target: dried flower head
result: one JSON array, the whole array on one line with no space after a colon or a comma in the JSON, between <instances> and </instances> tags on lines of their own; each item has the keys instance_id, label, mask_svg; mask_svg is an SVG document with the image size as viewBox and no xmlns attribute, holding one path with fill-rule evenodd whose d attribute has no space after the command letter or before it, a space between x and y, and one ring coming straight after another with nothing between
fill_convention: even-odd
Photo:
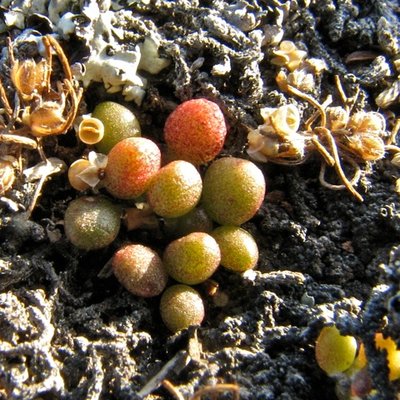
<instances>
[{"instance_id":1,"label":"dried flower head","mask_svg":"<svg viewBox=\"0 0 400 400\"><path fill-rule=\"evenodd\" d=\"M287 67L291 71L292 71L299 67L307 55L307 52L298 48L292 41L284 40L280 44L278 49L274 51L275 58L274 56L271 60L271 63L279 66L283 66Z\"/></svg>"},{"instance_id":2,"label":"dried flower head","mask_svg":"<svg viewBox=\"0 0 400 400\"><path fill-rule=\"evenodd\" d=\"M253 160L266 162L269 159L277 160L280 158L288 157L298 159L304 157L305 137L298 132L300 124L300 114L296 106L292 105L286 105L276 108L264 108L259 110L265 122L254 130L251 130L248 134L248 153Z\"/></svg>"},{"instance_id":3,"label":"dried flower head","mask_svg":"<svg viewBox=\"0 0 400 400\"><path fill-rule=\"evenodd\" d=\"M299 128L300 122L300 115L298 110L295 105L289 104L291 105L286 105L276 108L264 108L259 111L264 120L264 124L261 126L261 130L265 130L267 132L274 132L281 137L285 138L297 132Z\"/></svg>"},{"instance_id":4,"label":"dried flower head","mask_svg":"<svg viewBox=\"0 0 400 400\"><path fill-rule=\"evenodd\" d=\"M344 108L340 106L335 106L337 107L329 107L326 109L327 123L327 127L332 131L336 131L345 129L349 121L349 111Z\"/></svg>"},{"instance_id":5,"label":"dried flower head","mask_svg":"<svg viewBox=\"0 0 400 400\"><path fill-rule=\"evenodd\" d=\"M361 111L351 115L348 123L347 128L354 132L373 132L381 136L386 130L386 122L384 117L381 113L375 112L369 112Z\"/></svg>"},{"instance_id":6,"label":"dried flower head","mask_svg":"<svg viewBox=\"0 0 400 400\"><path fill-rule=\"evenodd\" d=\"M346 146L347 146L347 150L354 154L358 158L364 161L375 161L383 158L385 154L385 144L381 137L373 133L369 132L361 132L361 133L345 137L343 141Z\"/></svg>"},{"instance_id":7,"label":"dried flower head","mask_svg":"<svg viewBox=\"0 0 400 400\"><path fill-rule=\"evenodd\" d=\"M305 68L298 68L288 74L284 71L279 72L276 77L276 81L279 87L283 91L287 92L287 85L291 85L304 92L310 92L314 90L315 86L315 82L314 75Z\"/></svg>"}]
</instances>

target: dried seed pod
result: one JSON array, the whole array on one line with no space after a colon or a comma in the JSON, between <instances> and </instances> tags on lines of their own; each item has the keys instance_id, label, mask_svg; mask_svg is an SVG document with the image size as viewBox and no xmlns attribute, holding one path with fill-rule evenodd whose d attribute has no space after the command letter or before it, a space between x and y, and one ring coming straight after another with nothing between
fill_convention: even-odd
<instances>
[{"instance_id":1,"label":"dried seed pod","mask_svg":"<svg viewBox=\"0 0 400 400\"><path fill-rule=\"evenodd\" d=\"M95 144L99 142L103 139L104 135L104 125L100 119L92 117L84 118L81 122L78 129L78 136L81 141L86 144L91 145Z\"/></svg>"},{"instance_id":2,"label":"dried seed pod","mask_svg":"<svg viewBox=\"0 0 400 400\"><path fill-rule=\"evenodd\" d=\"M300 125L300 114L297 107L291 104L282 106L276 109L269 115L269 119L271 124L274 128L275 132L280 136L284 138L292 134L297 133Z\"/></svg>"},{"instance_id":3,"label":"dried seed pod","mask_svg":"<svg viewBox=\"0 0 400 400\"><path fill-rule=\"evenodd\" d=\"M112 266L114 274L120 283L129 291L135 295L143 297L151 297L159 295L165 289L168 279L168 275L164 267L161 259L155 251L148 247L138 244L129 244L119 249L114 255L112 259Z\"/></svg>"},{"instance_id":4,"label":"dried seed pod","mask_svg":"<svg viewBox=\"0 0 400 400\"><path fill-rule=\"evenodd\" d=\"M259 162L267 162L269 157L273 158L278 157L279 153L279 142L277 138L263 135L258 133L257 129L249 132L247 137L248 141L248 147L247 152L252 159Z\"/></svg>"},{"instance_id":5,"label":"dried seed pod","mask_svg":"<svg viewBox=\"0 0 400 400\"><path fill-rule=\"evenodd\" d=\"M377 135L373 133L367 132L362 132L350 136L346 136L344 142L348 150L355 154L360 158L365 161L375 161L383 158L385 154L385 145L383 140Z\"/></svg>"},{"instance_id":6,"label":"dried seed pod","mask_svg":"<svg viewBox=\"0 0 400 400\"><path fill-rule=\"evenodd\" d=\"M32 99L36 93L41 95L46 86L46 80L49 73L49 67L45 60L36 63L33 59L28 59L22 61L16 60L11 70L11 79L20 96L27 101Z\"/></svg>"},{"instance_id":7,"label":"dried seed pod","mask_svg":"<svg viewBox=\"0 0 400 400\"><path fill-rule=\"evenodd\" d=\"M298 68L288 74L287 79L287 84L295 87L303 92L312 92L315 88L315 82L314 75L306 68Z\"/></svg>"},{"instance_id":8,"label":"dried seed pod","mask_svg":"<svg viewBox=\"0 0 400 400\"><path fill-rule=\"evenodd\" d=\"M346 128L349 121L349 112L345 109L342 107L338 106L336 107L329 107L326 109L327 123L327 127L332 131L336 131L341 130Z\"/></svg>"},{"instance_id":9,"label":"dried seed pod","mask_svg":"<svg viewBox=\"0 0 400 400\"><path fill-rule=\"evenodd\" d=\"M360 111L352 115L351 115L348 123L347 128L352 130L354 132L376 132L380 134L384 133L386 129L386 122L385 118L381 113L377 112L368 112Z\"/></svg>"},{"instance_id":10,"label":"dried seed pod","mask_svg":"<svg viewBox=\"0 0 400 400\"><path fill-rule=\"evenodd\" d=\"M169 287L163 294L160 301L160 313L163 321L170 331L176 332L194 325L200 325L203 321L205 312L203 300L198 292L190 286L180 284Z\"/></svg>"},{"instance_id":11,"label":"dried seed pod","mask_svg":"<svg viewBox=\"0 0 400 400\"><path fill-rule=\"evenodd\" d=\"M375 101L378 107L382 108L386 108L398 101L400 94L400 80L399 78L394 82L393 82L391 86L384 90L376 97Z\"/></svg>"}]
</instances>

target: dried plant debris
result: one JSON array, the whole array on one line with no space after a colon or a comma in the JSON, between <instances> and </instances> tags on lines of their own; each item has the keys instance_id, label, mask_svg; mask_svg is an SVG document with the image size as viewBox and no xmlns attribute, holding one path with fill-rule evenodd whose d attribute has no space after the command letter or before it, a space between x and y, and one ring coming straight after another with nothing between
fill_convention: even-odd
<instances>
[{"instance_id":1,"label":"dried plant debris","mask_svg":"<svg viewBox=\"0 0 400 400\"><path fill-rule=\"evenodd\" d=\"M372 341L377 330L399 342L400 186L398 120L400 58L399 9L395 1L267 0L215 0L50 1L0 0L0 102L0 399L166 399L170 397L195 399L204 394L219 398L262 399L350 399L348 380L329 379L319 368L314 357L315 341L323 325L334 322L343 333L354 336L366 345L374 389L369 399L394 399L400 392L398 381L389 382L384 358ZM65 166L77 160L86 161L85 190L99 189L97 172L104 167L105 158L77 140L73 126L101 100L119 101L138 112L144 135L159 138L167 115L181 102L200 96L219 104L230 128L223 154L257 159L268 180L268 192L260 211L244 226L257 240L261 257L256 269L240 276L221 271L214 275L216 294L206 296L206 319L200 328L169 335L158 314L158 300L140 299L121 289L113 276L97 276L118 246L137 240L162 248L162 232L122 229L114 245L89 254L67 243L62 222L67 203L77 195L68 182ZM344 188L354 196L336 190Z\"/></svg>"}]
</instances>

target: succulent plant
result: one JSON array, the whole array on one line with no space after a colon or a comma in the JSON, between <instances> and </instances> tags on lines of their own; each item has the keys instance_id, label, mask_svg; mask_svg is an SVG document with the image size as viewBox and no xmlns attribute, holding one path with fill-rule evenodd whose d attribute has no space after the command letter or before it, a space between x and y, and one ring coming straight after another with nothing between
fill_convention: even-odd
<instances>
[{"instance_id":1,"label":"succulent plant","mask_svg":"<svg viewBox=\"0 0 400 400\"><path fill-rule=\"evenodd\" d=\"M355 359L357 350L357 342L355 338L351 336L343 336L335 325L331 326L325 326L321 331L317 339L315 347L316 357L317 362L320 368L325 371L330 376L343 372L351 367Z\"/></svg>"},{"instance_id":2,"label":"succulent plant","mask_svg":"<svg viewBox=\"0 0 400 400\"><path fill-rule=\"evenodd\" d=\"M164 132L165 140L169 150L176 158L185 160L197 165L206 163L214 159L220 152L223 146L227 132L226 125L223 114L218 105L204 98L188 100L181 104L170 114L165 123Z\"/></svg>"},{"instance_id":3,"label":"succulent plant","mask_svg":"<svg viewBox=\"0 0 400 400\"><path fill-rule=\"evenodd\" d=\"M136 137L141 135L141 128L138 120L134 114L129 109L122 105L111 101L106 101L98 104L92 112L92 117L99 119L104 124L104 136L95 146L98 152L106 154L110 151L112 147L122 140L129 137Z\"/></svg>"},{"instance_id":4,"label":"succulent plant","mask_svg":"<svg viewBox=\"0 0 400 400\"><path fill-rule=\"evenodd\" d=\"M163 321L170 331L175 332L185 329L193 325L199 325L202 323L205 314L203 301L200 295L196 290L189 286L180 284L176 284L166 289L161 298L160 303L160 313Z\"/></svg>"},{"instance_id":5,"label":"succulent plant","mask_svg":"<svg viewBox=\"0 0 400 400\"><path fill-rule=\"evenodd\" d=\"M117 143L111 150L108 155L108 162L105 171L104 185L107 191L115 197L121 199L132 199L138 197L146 191L151 181L160 168L161 162L161 154L159 149L156 144L147 138L139 137L131 137L123 140Z\"/></svg>"},{"instance_id":6,"label":"succulent plant","mask_svg":"<svg viewBox=\"0 0 400 400\"><path fill-rule=\"evenodd\" d=\"M190 163L182 160L178 160L170 163L159 170L152 181L147 192L147 199L154 212L159 216L172 218L181 216L189 212L196 206L200 199L202 190L202 180L200 175L196 168Z\"/></svg>"},{"instance_id":7,"label":"succulent plant","mask_svg":"<svg viewBox=\"0 0 400 400\"><path fill-rule=\"evenodd\" d=\"M66 235L72 244L81 249L86 250L96 250L107 246L114 241L119 232L121 220L121 212L120 208L104 197L98 196L85 196L76 199L70 202L65 213L64 220L64 227Z\"/></svg>"},{"instance_id":8,"label":"succulent plant","mask_svg":"<svg viewBox=\"0 0 400 400\"><path fill-rule=\"evenodd\" d=\"M173 241L165 248L163 259L165 267L170 276L179 282L190 285L201 283L210 277L215 271L219 265L221 258L220 248L214 238L208 234L203 232L195 232Z\"/></svg>"},{"instance_id":9,"label":"succulent plant","mask_svg":"<svg viewBox=\"0 0 400 400\"><path fill-rule=\"evenodd\" d=\"M250 161L243 159L231 157L224 157L213 162L207 170L204 177L203 184L202 205L206 211L213 220L221 225L240 225L253 217L261 205L265 194L265 180L262 172L255 164Z\"/></svg>"},{"instance_id":10,"label":"succulent plant","mask_svg":"<svg viewBox=\"0 0 400 400\"><path fill-rule=\"evenodd\" d=\"M211 219L202 207L195 207L194 209L178 218L164 218L164 231L169 237L176 238L184 236L194 232L203 232L210 233L213 229L213 223Z\"/></svg>"},{"instance_id":11,"label":"succulent plant","mask_svg":"<svg viewBox=\"0 0 400 400\"><path fill-rule=\"evenodd\" d=\"M114 274L120 283L129 291L135 295L143 297L151 297L159 295L166 287L168 276L166 272L161 259L155 251L150 248L140 244L130 244L122 247L115 253L112 259L112 266Z\"/></svg>"},{"instance_id":12,"label":"succulent plant","mask_svg":"<svg viewBox=\"0 0 400 400\"><path fill-rule=\"evenodd\" d=\"M220 226L214 230L211 234L217 242L220 248L221 254L221 265L230 270L237 272L242 272L254 268L258 260L259 253L257 245L252 235L242 228L235 226Z\"/></svg>"}]
</instances>

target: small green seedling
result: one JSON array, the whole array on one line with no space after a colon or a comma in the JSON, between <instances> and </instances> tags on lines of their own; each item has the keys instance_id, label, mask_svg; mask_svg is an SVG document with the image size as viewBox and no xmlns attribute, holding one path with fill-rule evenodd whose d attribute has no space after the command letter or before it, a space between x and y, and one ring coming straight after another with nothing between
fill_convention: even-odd
<instances>
[{"instance_id":1,"label":"small green seedling","mask_svg":"<svg viewBox=\"0 0 400 400\"><path fill-rule=\"evenodd\" d=\"M110 194L119 199L133 199L143 194L147 189L150 183L160 168L161 164L161 154L157 145L152 141L146 138L138 137L131 137L123 140L117 143L111 150L108 155L108 162L105 171L104 186Z\"/></svg>"},{"instance_id":2,"label":"small green seedling","mask_svg":"<svg viewBox=\"0 0 400 400\"><path fill-rule=\"evenodd\" d=\"M315 347L316 359L319 367L331 376L338 374L345 371L351 367L355 359L357 351L357 342L354 337L341 335L340 331L334 326L325 326L321 331L317 339Z\"/></svg>"},{"instance_id":3,"label":"small green seedling","mask_svg":"<svg viewBox=\"0 0 400 400\"><path fill-rule=\"evenodd\" d=\"M142 297L151 297L159 295L165 289L168 279L168 275L164 267L161 259L155 251L148 247L138 244L129 244L119 249L114 255L112 259L112 267L114 274L120 283L129 291L133 294Z\"/></svg>"},{"instance_id":4,"label":"small green seedling","mask_svg":"<svg viewBox=\"0 0 400 400\"><path fill-rule=\"evenodd\" d=\"M96 250L107 246L112 243L117 236L119 232L121 221L121 209L104 197L98 196L84 196L70 202L64 216L64 227L66 235L72 244L81 249L86 250Z\"/></svg>"},{"instance_id":5,"label":"small green seedling","mask_svg":"<svg viewBox=\"0 0 400 400\"><path fill-rule=\"evenodd\" d=\"M255 267L257 263L259 255L258 247L252 235L242 228L235 226L220 226L214 230L211 234L217 242L221 251L221 265L226 268L232 271L241 273Z\"/></svg>"},{"instance_id":6,"label":"small green seedling","mask_svg":"<svg viewBox=\"0 0 400 400\"><path fill-rule=\"evenodd\" d=\"M265 179L263 173L255 164L250 161L243 159L231 157L224 157L213 162L206 172L203 183L202 205L206 211L213 220L221 225L240 225L252 218L260 207L264 198L265 192Z\"/></svg>"},{"instance_id":7,"label":"small green seedling","mask_svg":"<svg viewBox=\"0 0 400 400\"><path fill-rule=\"evenodd\" d=\"M166 217L170 218L179 217L189 212L196 206L200 199L202 190L202 179L196 168L190 163L182 160L178 160L170 163L160 169L153 179L148 189L147 194L148 202L156 214L162 217Z\"/></svg>"},{"instance_id":8,"label":"small green seedling","mask_svg":"<svg viewBox=\"0 0 400 400\"><path fill-rule=\"evenodd\" d=\"M203 232L195 232L173 241L168 245L164 252L163 258L164 264L169 275L179 282L190 285L194 285L202 282L208 279L215 271L219 265L221 258L220 248L214 238L208 234Z\"/></svg>"},{"instance_id":9,"label":"small green seedling","mask_svg":"<svg viewBox=\"0 0 400 400\"><path fill-rule=\"evenodd\" d=\"M112 147L122 140L129 137L136 137L141 135L141 128L138 120L134 114L127 108L120 104L110 101L106 101L98 104L92 112L92 117L99 119L104 124L104 135L101 141L98 142L95 146L97 151L101 153L108 154Z\"/></svg>"},{"instance_id":10,"label":"small green seedling","mask_svg":"<svg viewBox=\"0 0 400 400\"><path fill-rule=\"evenodd\" d=\"M220 152L223 146L227 132L224 116L218 105L213 102L203 98L186 101L179 105L169 116L166 121L164 129L164 136L169 150L176 159L182 159L190 162L196 165L204 164L214 159Z\"/></svg>"},{"instance_id":11,"label":"small green seedling","mask_svg":"<svg viewBox=\"0 0 400 400\"><path fill-rule=\"evenodd\" d=\"M205 314L203 301L199 293L191 287L186 285L179 284L168 287L163 294L160 301L160 313L163 321L170 331L175 332L185 329L193 325L199 325L202 323Z\"/></svg>"}]
</instances>

